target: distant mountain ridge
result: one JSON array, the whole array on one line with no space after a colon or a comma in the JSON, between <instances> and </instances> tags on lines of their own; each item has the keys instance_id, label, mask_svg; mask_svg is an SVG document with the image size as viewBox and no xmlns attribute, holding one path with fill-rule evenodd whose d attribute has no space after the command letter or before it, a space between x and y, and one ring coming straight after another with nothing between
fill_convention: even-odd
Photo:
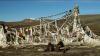
<instances>
[{"instance_id":1,"label":"distant mountain ridge","mask_svg":"<svg viewBox=\"0 0 100 56\"><path fill-rule=\"evenodd\" d=\"M80 15L79 17L81 21L82 25L88 25L92 30L94 32L99 35L100 35L100 14L95 14L97 15ZM25 19L24 20L15 22L8 22L0 21L0 24L2 24L12 27L17 27L15 26L19 27L32 26L39 25L40 23L40 21L39 20ZM47 20L49 21L48 18ZM61 21L61 23L62 23L62 22Z\"/></svg>"}]
</instances>

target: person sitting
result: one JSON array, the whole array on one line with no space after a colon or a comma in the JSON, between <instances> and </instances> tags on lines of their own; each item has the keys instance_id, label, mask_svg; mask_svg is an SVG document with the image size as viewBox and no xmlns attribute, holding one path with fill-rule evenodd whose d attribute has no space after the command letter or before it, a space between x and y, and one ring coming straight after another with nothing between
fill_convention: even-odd
<instances>
[{"instance_id":1,"label":"person sitting","mask_svg":"<svg viewBox=\"0 0 100 56\"><path fill-rule=\"evenodd\" d=\"M54 51L54 45L50 42L49 42L45 51Z\"/></svg>"},{"instance_id":2,"label":"person sitting","mask_svg":"<svg viewBox=\"0 0 100 56\"><path fill-rule=\"evenodd\" d=\"M63 53L64 53L69 50L70 50L70 47L65 47L63 42L60 40L57 45L57 51L63 51Z\"/></svg>"},{"instance_id":3,"label":"person sitting","mask_svg":"<svg viewBox=\"0 0 100 56\"><path fill-rule=\"evenodd\" d=\"M57 51L61 51L63 49L60 49L64 47L64 46L63 42L60 40L57 45Z\"/></svg>"}]
</instances>

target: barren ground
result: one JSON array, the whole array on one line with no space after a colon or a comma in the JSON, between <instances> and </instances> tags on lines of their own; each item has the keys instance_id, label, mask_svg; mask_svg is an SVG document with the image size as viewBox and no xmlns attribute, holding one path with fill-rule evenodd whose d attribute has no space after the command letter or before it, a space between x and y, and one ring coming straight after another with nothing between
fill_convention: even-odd
<instances>
[{"instance_id":1,"label":"barren ground","mask_svg":"<svg viewBox=\"0 0 100 56\"><path fill-rule=\"evenodd\" d=\"M80 46L82 47L74 47L64 53L62 52L54 52L56 51L52 52L45 52L41 51L41 52L36 50L38 49L36 48L40 48L37 46L29 48L20 48L16 49L14 48L10 48L0 49L0 56L100 56L100 47L91 47L93 48L84 47Z\"/></svg>"}]
</instances>

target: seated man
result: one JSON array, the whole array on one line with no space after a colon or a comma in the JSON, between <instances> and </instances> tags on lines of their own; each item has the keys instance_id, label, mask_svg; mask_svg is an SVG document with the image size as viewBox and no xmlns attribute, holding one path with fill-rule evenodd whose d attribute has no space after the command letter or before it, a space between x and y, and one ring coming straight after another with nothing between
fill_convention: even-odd
<instances>
[{"instance_id":1,"label":"seated man","mask_svg":"<svg viewBox=\"0 0 100 56\"><path fill-rule=\"evenodd\" d=\"M61 39L57 45L57 51L63 51L63 53L64 53L69 50L70 50L70 47L65 47L63 41L62 43Z\"/></svg>"},{"instance_id":2,"label":"seated man","mask_svg":"<svg viewBox=\"0 0 100 56\"><path fill-rule=\"evenodd\" d=\"M45 51L54 51L54 45L50 42L49 42Z\"/></svg>"},{"instance_id":3,"label":"seated man","mask_svg":"<svg viewBox=\"0 0 100 56\"><path fill-rule=\"evenodd\" d=\"M60 40L57 45L57 51L61 51L61 48L65 47L64 46L63 42Z\"/></svg>"}]
</instances>

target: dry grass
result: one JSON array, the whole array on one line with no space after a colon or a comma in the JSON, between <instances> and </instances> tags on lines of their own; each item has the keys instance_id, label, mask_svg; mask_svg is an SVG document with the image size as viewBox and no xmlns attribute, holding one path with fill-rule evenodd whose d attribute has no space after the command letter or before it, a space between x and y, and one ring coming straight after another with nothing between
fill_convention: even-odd
<instances>
[{"instance_id":1,"label":"dry grass","mask_svg":"<svg viewBox=\"0 0 100 56\"><path fill-rule=\"evenodd\" d=\"M80 15L80 17L82 25L88 25L92 31L98 35L100 35L100 24L99 26L100 22L100 15L98 14L96 15ZM6 25L12 27L23 27L32 26L39 25L40 24L39 20L35 20L27 19L22 21L16 22L4 22L0 21L0 24L4 23ZM64 21L65 20L60 20L62 21L58 21L58 25L60 25L61 26ZM50 19L49 21L51 21Z\"/></svg>"}]
</instances>

